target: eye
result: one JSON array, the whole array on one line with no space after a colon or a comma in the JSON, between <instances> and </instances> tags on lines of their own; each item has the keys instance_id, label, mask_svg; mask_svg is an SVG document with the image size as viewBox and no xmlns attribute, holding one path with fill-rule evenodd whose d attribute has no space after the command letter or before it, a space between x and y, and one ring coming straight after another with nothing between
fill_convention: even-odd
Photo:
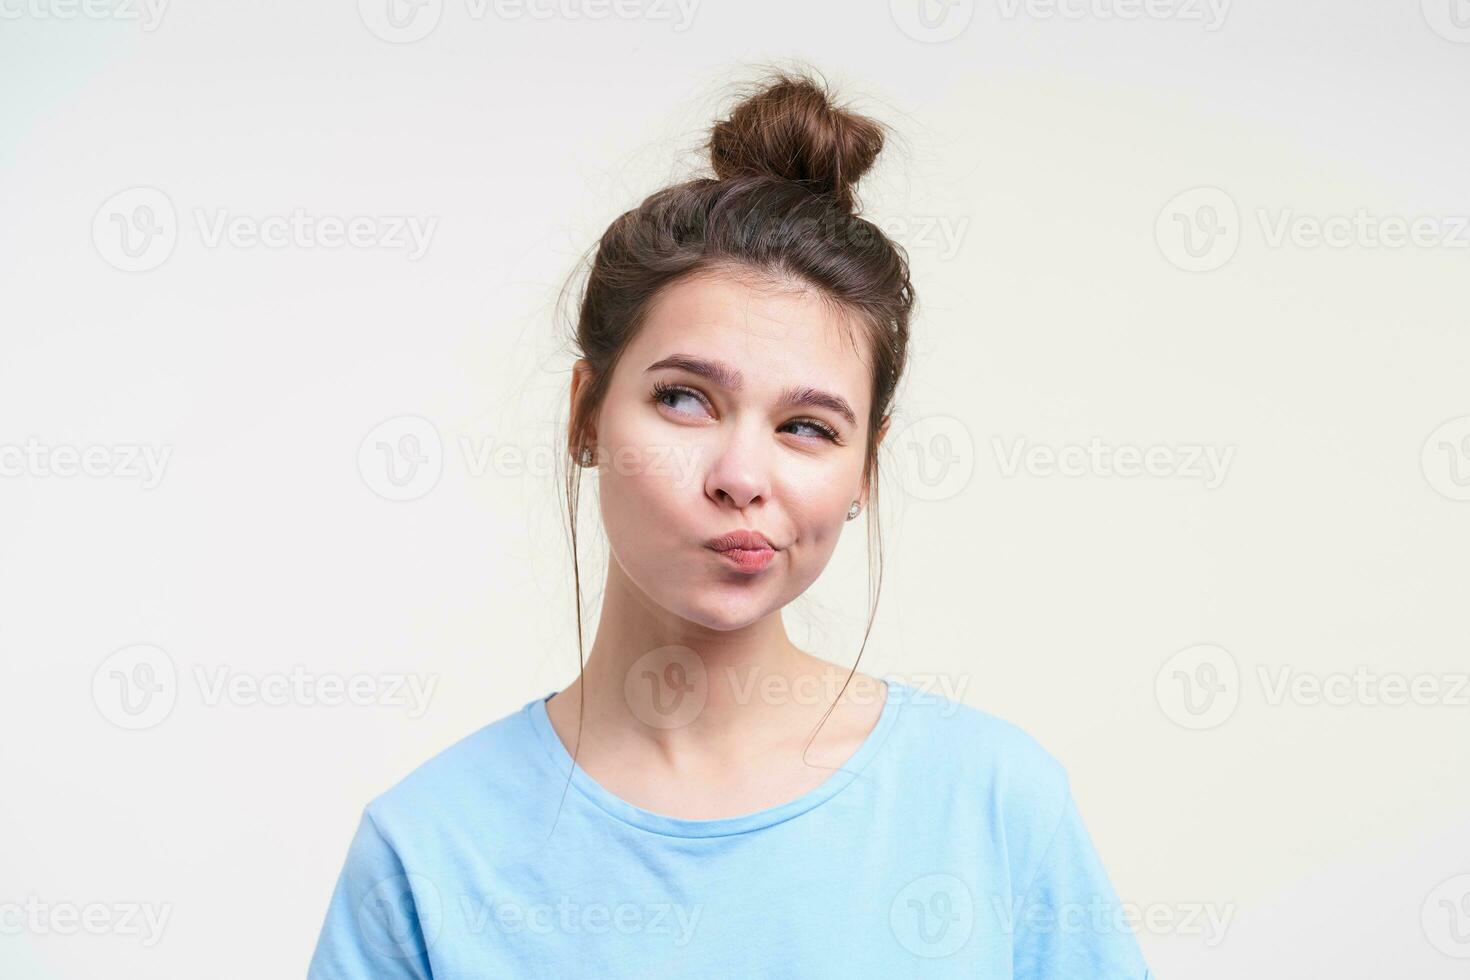
<instances>
[{"instance_id":1,"label":"eye","mask_svg":"<svg viewBox=\"0 0 1470 980\"><path fill-rule=\"evenodd\" d=\"M816 431L819 437L835 443L839 442L838 434L830 426L814 419L796 419L787 423L783 428L791 426L806 427Z\"/></svg>"},{"instance_id":2,"label":"eye","mask_svg":"<svg viewBox=\"0 0 1470 980\"><path fill-rule=\"evenodd\" d=\"M694 400L702 406L706 404L704 398L697 392L685 386L660 382L653 384L651 391L651 399L656 403L663 404L679 414L696 414L675 408L679 399L685 398ZM839 435L831 426L818 420L809 418L798 418L785 423L781 428L804 427L815 432L815 438L823 439L838 445L843 444ZM804 438L814 438L811 434Z\"/></svg>"},{"instance_id":3,"label":"eye","mask_svg":"<svg viewBox=\"0 0 1470 980\"><path fill-rule=\"evenodd\" d=\"M682 386L669 384L662 382L656 382L652 389L652 398L655 402L664 404L669 407L674 407L668 403L671 399L675 404L679 398L691 398L703 405L703 399L691 389ZM680 414L693 414L681 411Z\"/></svg>"}]
</instances>

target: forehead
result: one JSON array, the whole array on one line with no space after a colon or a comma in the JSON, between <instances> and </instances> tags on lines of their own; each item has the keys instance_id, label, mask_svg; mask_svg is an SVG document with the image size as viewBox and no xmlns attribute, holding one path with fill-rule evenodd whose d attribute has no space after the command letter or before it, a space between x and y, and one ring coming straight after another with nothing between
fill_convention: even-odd
<instances>
[{"instance_id":1,"label":"forehead","mask_svg":"<svg viewBox=\"0 0 1470 980\"><path fill-rule=\"evenodd\" d=\"M752 385L775 387L787 384L805 384L833 390L847 398L856 410L865 407L870 373L860 331L852 318L812 289L793 283L772 283L736 273L710 273L681 280L662 290L651 306L644 325L627 352L638 359L637 370L675 351L723 361L744 371Z\"/></svg>"}]
</instances>

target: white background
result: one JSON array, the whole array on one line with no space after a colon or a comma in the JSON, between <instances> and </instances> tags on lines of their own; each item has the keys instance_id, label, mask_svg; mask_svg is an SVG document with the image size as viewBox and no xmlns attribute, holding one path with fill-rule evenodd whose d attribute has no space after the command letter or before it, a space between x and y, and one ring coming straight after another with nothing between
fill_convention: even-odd
<instances>
[{"instance_id":1,"label":"white background","mask_svg":"<svg viewBox=\"0 0 1470 980\"><path fill-rule=\"evenodd\" d=\"M1470 961L1470 692L1465 692L1470 490L1466 81L1470 81L1470 13L1463 0L1250 0L1214 10L1194 0L940 3L796 4L762 0L627 5L431 3L396 31L383 1L179 3L154 13L118 0L0 0L0 774L0 906L105 907L115 926L69 935L0 915L0 976L277 977L302 975L361 806L438 749L571 679L577 668L570 571L551 461L563 429L570 357L555 294L610 219L699 164L689 151L755 62L802 59L898 134L861 190L867 213L910 249L920 306L883 475L886 568L878 620L860 667L949 683L964 701L1021 724L1066 764L1087 823L1122 899L1156 916L1139 941L1161 977L1459 977ZM862 519L815 588L787 611L794 639L830 660L854 662L868 605ZM421 256L379 239L354 247L310 238L270 247L208 236L218 217L249 225L299 210L313 219L434 222ZM390 446L414 423L439 438L441 477L398 502L368 436L387 419ZM289 673L381 685L372 704L212 695L216 681L257 684ZM1025 451L1073 452L1096 439L1103 449L1169 447L1156 474L1050 471ZM114 680L136 678L135 644L167 654L151 718L128 714ZM1276 681L1357 673L1369 679L1335 703ZM394 702L385 685L406 674L435 685L424 711ZM130 261L117 219L174 231ZM1422 677L1427 703L1383 704L1372 685ZM119 921L127 904L167 910L156 942ZM1390 248L1371 229L1418 219L1430 239ZM1310 227L1366 214L1342 245L1311 244ZM66 452L92 448L101 473L66 475ZM606 551L593 539L582 566L594 600ZM1189 446L1230 461L1213 479L1188 464ZM168 456L156 479L123 460L132 450ZM1183 681L1215 677L1210 714ZM595 479L583 513L595 528Z\"/></svg>"}]
</instances>

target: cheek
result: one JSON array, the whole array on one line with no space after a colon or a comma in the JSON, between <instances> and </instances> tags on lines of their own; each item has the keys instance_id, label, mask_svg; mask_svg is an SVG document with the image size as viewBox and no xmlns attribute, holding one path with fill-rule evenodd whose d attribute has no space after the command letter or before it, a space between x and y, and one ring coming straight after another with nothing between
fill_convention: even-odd
<instances>
[{"instance_id":1,"label":"cheek","mask_svg":"<svg viewBox=\"0 0 1470 980\"><path fill-rule=\"evenodd\" d=\"M853 497L846 489L853 481L847 471L837 472L829 467L811 467L810 472L799 472L784 486L782 495L798 535L798 542L805 552L801 557L803 563L815 559L824 564L835 548L846 522L845 517Z\"/></svg>"},{"instance_id":2,"label":"cheek","mask_svg":"<svg viewBox=\"0 0 1470 980\"><path fill-rule=\"evenodd\" d=\"M656 541L681 525L680 515L687 515L692 505L692 496L702 491L697 472L693 472L690 449L656 440L657 430L651 425L624 424L605 431L599 440L599 494L607 532L613 541Z\"/></svg>"},{"instance_id":3,"label":"cheek","mask_svg":"<svg viewBox=\"0 0 1470 980\"><path fill-rule=\"evenodd\" d=\"M599 492L605 519L616 520L619 526L632 526L642 530L668 528L673 516L688 511L687 491L680 488L676 477L635 463L625 457L622 461L610 458L599 471Z\"/></svg>"}]
</instances>

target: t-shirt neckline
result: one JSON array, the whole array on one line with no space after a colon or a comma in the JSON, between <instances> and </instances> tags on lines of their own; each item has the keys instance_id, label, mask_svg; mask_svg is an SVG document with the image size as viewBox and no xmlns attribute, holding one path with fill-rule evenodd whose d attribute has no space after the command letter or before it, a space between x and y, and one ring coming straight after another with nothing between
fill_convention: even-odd
<instances>
[{"instance_id":1,"label":"t-shirt neckline","mask_svg":"<svg viewBox=\"0 0 1470 980\"><path fill-rule=\"evenodd\" d=\"M522 710L561 779L571 770L571 784L605 813L627 824L661 835L692 838L724 836L747 833L780 823L805 813L841 792L857 777L881 747L896 717L902 700L901 682L883 676L886 685L884 706L875 725L855 752L820 784L790 801L751 813L712 819L687 819L661 814L638 807L607 790L575 763L550 722L545 703L558 692L553 691L528 703Z\"/></svg>"}]
</instances>

